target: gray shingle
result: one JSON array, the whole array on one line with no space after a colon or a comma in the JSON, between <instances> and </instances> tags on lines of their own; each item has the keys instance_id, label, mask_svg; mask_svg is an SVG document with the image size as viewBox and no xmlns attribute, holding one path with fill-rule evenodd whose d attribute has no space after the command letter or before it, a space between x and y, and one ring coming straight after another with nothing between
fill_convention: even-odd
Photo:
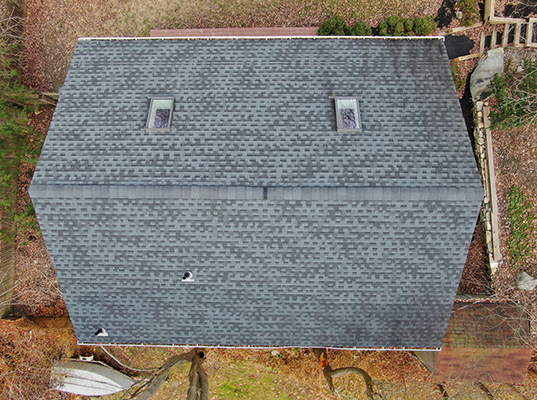
<instances>
[{"instance_id":1,"label":"gray shingle","mask_svg":"<svg viewBox=\"0 0 537 400\"><path fill-rule=\"evenodd\" d=\"M444 334L483 194L442 40L436 39L399 40L318 38L263 40L80 40L73 59L30 191L79 342L192 344L249 346L440 347ZM335 132L333 95L358 95L364 132L351 134ZM149 97L168 94L176 99L171 132L145 132ZM193 271L195 282L180 281L185 270ZM102 326L111 336L104 338L93 335Z\"/></svg>"},{"instance_id":2,"label":"gray shingle","mask_svg":"<svg viewBox=\"0 0 537 400\"><path fill-rule=\"evenodd\" d=\"M284 40L249 40L81 41L76 50L52 127L55 135L50 139L36 178L39 183L72 183L72 176L81 184L105 183L174 185L181 184L283 186L473 186L475 171L468 164L468 137L456 133L465 129L441 40L382 40L288 39ZM334 94L358 94L365 134L336 133L332 98ZM176 99L171 134L143 131L150 97L158 94L172 95ZM222 53L235 54L229 58L221 58ZM84 120L85 130L78 129Z\"/></svg>"}]
</instances>

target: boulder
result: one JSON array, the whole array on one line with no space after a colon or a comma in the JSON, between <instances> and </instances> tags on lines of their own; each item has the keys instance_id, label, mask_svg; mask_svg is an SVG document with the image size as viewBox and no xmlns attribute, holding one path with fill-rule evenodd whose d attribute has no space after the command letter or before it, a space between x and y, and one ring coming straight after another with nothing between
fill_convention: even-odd
<instances>
[{"instance_id":1,"label":"boulder","mask_svg":"<svg viewBox=\"0 0 537 400\"><path fill-rule=\"evenodd\" d=\"M525 272L523 272L517 277L516 282L516 286L521 289L526 290L533 290L537 285L537 279L533 279L530 275Z\"/></svg>"},{"instance_id":2,"label":"boulder","mask_svg":"<svg viewBox=\"0 0 537 400\"><path fill-rule=\"evenodd\" d=\"M503 74L504 68L504 52L503 48L496 48L498 49L489 50L486 55L481 58L476 68L473 72L470 79L470 92L474 101L485 100L491 96L492 92L489 87L495 74Z\"/></svg>"}]
</instances>

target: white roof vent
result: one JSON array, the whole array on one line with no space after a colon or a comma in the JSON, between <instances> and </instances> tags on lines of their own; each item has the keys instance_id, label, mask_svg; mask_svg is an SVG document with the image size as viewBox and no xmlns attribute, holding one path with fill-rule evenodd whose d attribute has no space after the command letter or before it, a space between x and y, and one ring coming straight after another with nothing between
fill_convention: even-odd
<instances>
[{"instance_id":1,"label":"white roof vent","mask_svg":"<svg viewBox=\"0 0 537 400\"><path fill-rule=\"evenodd\" d=\"M109 336L107 331L103 328L101 327L95 332L95 336L106 337L108 337Z\"/></svg>"},{"instance_id":2,"label":"white roof vent","mask_svg":"<svg viewBox=\"0 0 537 400\"><path fill-rule=\"evenodd\" d=\"M190 271L184 271L184 273L182 279L183 282L194 282L194 276L192 272Z\"/></svg>"}]
</instances>

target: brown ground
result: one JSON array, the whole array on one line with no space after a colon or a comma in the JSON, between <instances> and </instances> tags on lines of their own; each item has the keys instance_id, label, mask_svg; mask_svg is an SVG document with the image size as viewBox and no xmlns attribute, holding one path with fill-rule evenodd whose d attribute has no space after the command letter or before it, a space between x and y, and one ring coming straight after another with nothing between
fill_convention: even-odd
<instances>
[{"instance_id":1,"label":"brown ground","mask_svg":"<svg viewBox=\"0 0 537 400\"><path fill-rule=\"evenodd\" d=\"M498 197L501 250L503 260L500 264L498 270L492 280L493 287L500 297L506 298L519 303L526 308L530 316L534 343L537 343L537 295L536 290L526 291L519 289L514 289L516 277L523 271L529 273L532 277L537 278L537 227L534 222L532 241L534 243L532 255L527 261L515 267L511 263L507 244L510 232L509 205L509 192L513 185L517 185L525 190L534 205L533 212L537 216L537 128L533 126L523 126L518 128L508 129L496 129L492 131L494 157ZM506 52L506 58L511 59L514 65L521 65L523 59L529 57L537 60L537 52L531 50L508 48Z\"/></svg>"},{"instance_id":2,"label":"brown ground","mask_svg":"<svg viewBox=\"0 0 537 400\"><path fill-rule=\"evenodd\" d=\"M26 62L23 79L30 88L46 91L56 91L62 85L78 36L127 36L147 34L151 28L194 28L248 26L315 26L323 22L327 9L339 11L341 15L352 15L352 11L344 1L337 3L327 0L313 1L283 0L277 8L267 6L270 1L260 0L253 2L234 0L231 12L228 2L175 1L155 0L153 9L142 1L102 0L28 0ZM65 316L67 312L42 236L34 231L21 233L17 240L17 312L22 315ZM443 397L421 365L407 352L335 352L330 352L332 366L356 365L366 368L373 378L381 381L386 393L392 393L392 398L433 399ZM280 350L276 357L269 351L223 350L211 350L209 354L212 375L217 375L233 360L249 359L296 378L298 384L285 383L293 398L332 398L325 389L313 357L307 350ZM532 195L535 201L535 153L528 151L520 155L518 150L528 148L527 143L535 143L535 133L494 131L494 137L501 213L505 216L505 192L513 180L519 179L522 185L533 190ZM485 294L489 288L487 276L482 229L478 225L470 250L459 291L470 294ZM144 368L148 368L147 359L154 359L154 367L158 365L170 354L169 350L155 349L112 348L113 353L124 362ZM516 390L525 393L528 398L537 398L537 393L532 393L534 375L530 374L524 387L508 388L498 385L490 388L500 399L523 398L516 395ZM477 389L457 383L446 385L451 398L487 398ZM44 106L31 122L38 135L45 136L53 113L53 107ZM505 263L493 281L495 289L501 291L512 286L516 274ZM27 190L33 171L33 166L23 165L20 176L20 206L29 201ZM63 356L89 352L117 367L122 368L97 348L78 348L64 351ZM416 15L435 14L442 1L428 1L417 1ZM526 304L537 304L537 300L526 293L510 290L511 298L524 300ZM360 387L361 383L355 378L338 378L337 387ZM407 1L400 1L386 5L402 14L408 13ZM460 69L466 77L477 64L477 59L461 63ZM479 50L480 28L463 33L477 41L473 53ZM507 226L504 216L501 220L504 255ZM3 322L0 326L0 336L15 329L11 324L7 329ZM17 325L18 335L27 335L31 328ZM533 264L526 269L537 277L537 267ZM382 12L373 15L397 13L372 5ZM56 392L47 392L46 398L59 398ZM367 18L371 25L378 24L379 19ZM304 390L305 385L312 385L312 391ZM455 27L459 22L455 20L450 27ZM521 160L516 167L512 160ZM75 340L71 331L70 341ZM174 14L173 22L168 16Z\"/></svg>"},{"instance_id":3,"label":"brown ground","mask_svg":"<svg viewBox=\"0 0 537 400\"><path fill-rule=\"evenodd\" d=\"M486 253L484 231L481 223L478 223L476 227L467 258L458 291L459 294L474 295L481 295L490 293L489 273L487 267L487 257Z\"/></svg>"}]
</instances>

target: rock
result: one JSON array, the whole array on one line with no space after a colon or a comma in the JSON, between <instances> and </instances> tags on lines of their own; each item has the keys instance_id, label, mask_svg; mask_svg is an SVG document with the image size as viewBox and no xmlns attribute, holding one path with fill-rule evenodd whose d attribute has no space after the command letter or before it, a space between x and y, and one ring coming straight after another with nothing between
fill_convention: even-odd
<instances>
[{"instance_id":1,"label":"rock","mask_svg":"<svg viewBox=\"0 0 537 400\"><path fill-rule=\"evenodd\" d=\"M473 100L475 101L488 99L493 93L488 86L489 86L495 74L499 74L502 75L504 70L504 52L503 48L496 48L498 49L489 50L486 55L480 59L478 65L472 74L470 80L470 90Z\"/></svg>"},{"instance_id":2,"label":"rock","mask_svg":"<svg viewBox=\"0 0 537 400\"><path fill-rule=\"evenodd\" d=\"M517 277L516 282L516 286L521 289L526 290L533 290L537 285L537 279L533 279L530 275L525 272L523 272Z\"/></svg>"},{"instance_id":3,"label":"rock","mask_svg":"<svg viewBox=\"0 0 537 400\"><path fill-rule=\"evenodd\" d=\"M278 357L280 354L277 350L273 350L271 353L272 356L274 357Z\"/></svg>"}]
</instances>

